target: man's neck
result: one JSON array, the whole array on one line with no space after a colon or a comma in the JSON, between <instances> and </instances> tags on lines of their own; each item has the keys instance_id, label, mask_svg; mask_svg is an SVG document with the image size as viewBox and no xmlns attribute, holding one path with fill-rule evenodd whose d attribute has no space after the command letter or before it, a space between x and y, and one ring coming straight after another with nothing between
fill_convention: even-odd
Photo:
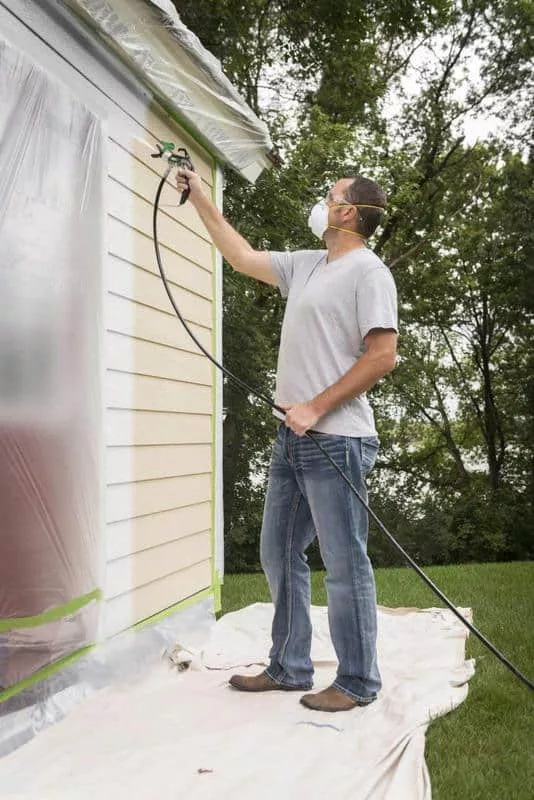
<instances>
[{"instance_id":1,"label":"man's neck","mask_svg":"<svg viewBox=\"0 0 534 800\"><path fill-rule=\"evenodd\" d=\"M352 251L366 248L365 242L356 235L330 229L326 233L325 238L325 242L327 249L327 262L332 262L342 257Z\"/></svg>"}]
</instances>

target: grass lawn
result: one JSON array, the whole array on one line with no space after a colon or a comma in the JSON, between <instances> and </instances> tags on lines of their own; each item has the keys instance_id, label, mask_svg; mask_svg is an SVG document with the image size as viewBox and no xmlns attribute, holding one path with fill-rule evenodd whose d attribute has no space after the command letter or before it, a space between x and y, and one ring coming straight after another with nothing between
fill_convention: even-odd
<instances>
[{"instance_id":1,"label":"grass lawn","mask_svg":"<svg viewBox=\"0 0 534 800\"><path fill-rule=\"evenodd\" d=\"M434 800L532 800L534 796L534 694L523 685L474 637L469 637L466 654L477 659L476 675L471 680L468 698L458 709L432 723L427 734L426 755L432 782ZM473 608L474 624L530 679L534 679L534 563L478 564L428 568L428 574L456 605ZM381 605L427 607L439 605L439 601L410 568L376 569L378 601ZM258 601L271 601L264 575L226 575L223 591L223 613L229 612ZM312 598L314 604L325 605L324 573L318 572L312 575Z\"/></svg>"}]
</instances>

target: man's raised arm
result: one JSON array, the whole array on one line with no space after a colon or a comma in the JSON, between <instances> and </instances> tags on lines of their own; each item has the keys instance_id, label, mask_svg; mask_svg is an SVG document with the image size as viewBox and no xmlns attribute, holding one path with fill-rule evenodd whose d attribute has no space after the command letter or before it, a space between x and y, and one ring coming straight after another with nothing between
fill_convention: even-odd
<instances>
[{"instance_id":1,"label":"man's raised arm","mask_svg":"<svg viewBox=\"0 0 534 800\"><path fill-rule=\"evenodd\" d=\"M189 200L196 210L208 231L214 243L229 264L237 271L268 284L277 285L278 281L271 264L269 252L254 250L248 242L231 226L209 198L203 191L200 176L195 172L184 169L179 169L177 175L177 186L180 193L189 185L190 189Z\"/></svg>"}]
</instances>

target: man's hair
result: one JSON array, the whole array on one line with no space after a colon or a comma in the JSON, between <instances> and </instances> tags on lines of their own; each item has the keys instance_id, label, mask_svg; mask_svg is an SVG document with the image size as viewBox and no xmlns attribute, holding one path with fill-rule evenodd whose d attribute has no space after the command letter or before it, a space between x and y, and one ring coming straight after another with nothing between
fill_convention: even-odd
<instances>
[{"instance_id":1,"label":"man's hair","mask_svg":"<svg viewBox=\"0 0 534 800\"><path fill-rule=\"evenodd\" d=\"M386 195L379 185L373 181L364 177L357 175L345 192L345 197L348 202L356 205L360 203L379 206L385 210L387 203ZM366 238L370 237L374 232L382 219L384 211L374 208L364 208L357 208L358 213L356 220L356 231Z\"/></svg>"}]
</instances>

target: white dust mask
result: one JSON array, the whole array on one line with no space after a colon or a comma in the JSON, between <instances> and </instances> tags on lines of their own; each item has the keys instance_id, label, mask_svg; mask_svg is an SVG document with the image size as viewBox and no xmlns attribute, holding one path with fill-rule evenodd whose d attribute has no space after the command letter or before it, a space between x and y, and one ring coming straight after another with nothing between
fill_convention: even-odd
<instances>
[{"instance_id":1,"label":"white dust mask","mask_svg":"<svg viewBox=\"0 0 534 800\"><path fill-rule=\"evenodd\" d=\"M328 221L329 209L325 201L326 200L320 200L312 207L308 220L308 225L314 235L321 240L328 227Z\"/></svg>"}]
</instances>

